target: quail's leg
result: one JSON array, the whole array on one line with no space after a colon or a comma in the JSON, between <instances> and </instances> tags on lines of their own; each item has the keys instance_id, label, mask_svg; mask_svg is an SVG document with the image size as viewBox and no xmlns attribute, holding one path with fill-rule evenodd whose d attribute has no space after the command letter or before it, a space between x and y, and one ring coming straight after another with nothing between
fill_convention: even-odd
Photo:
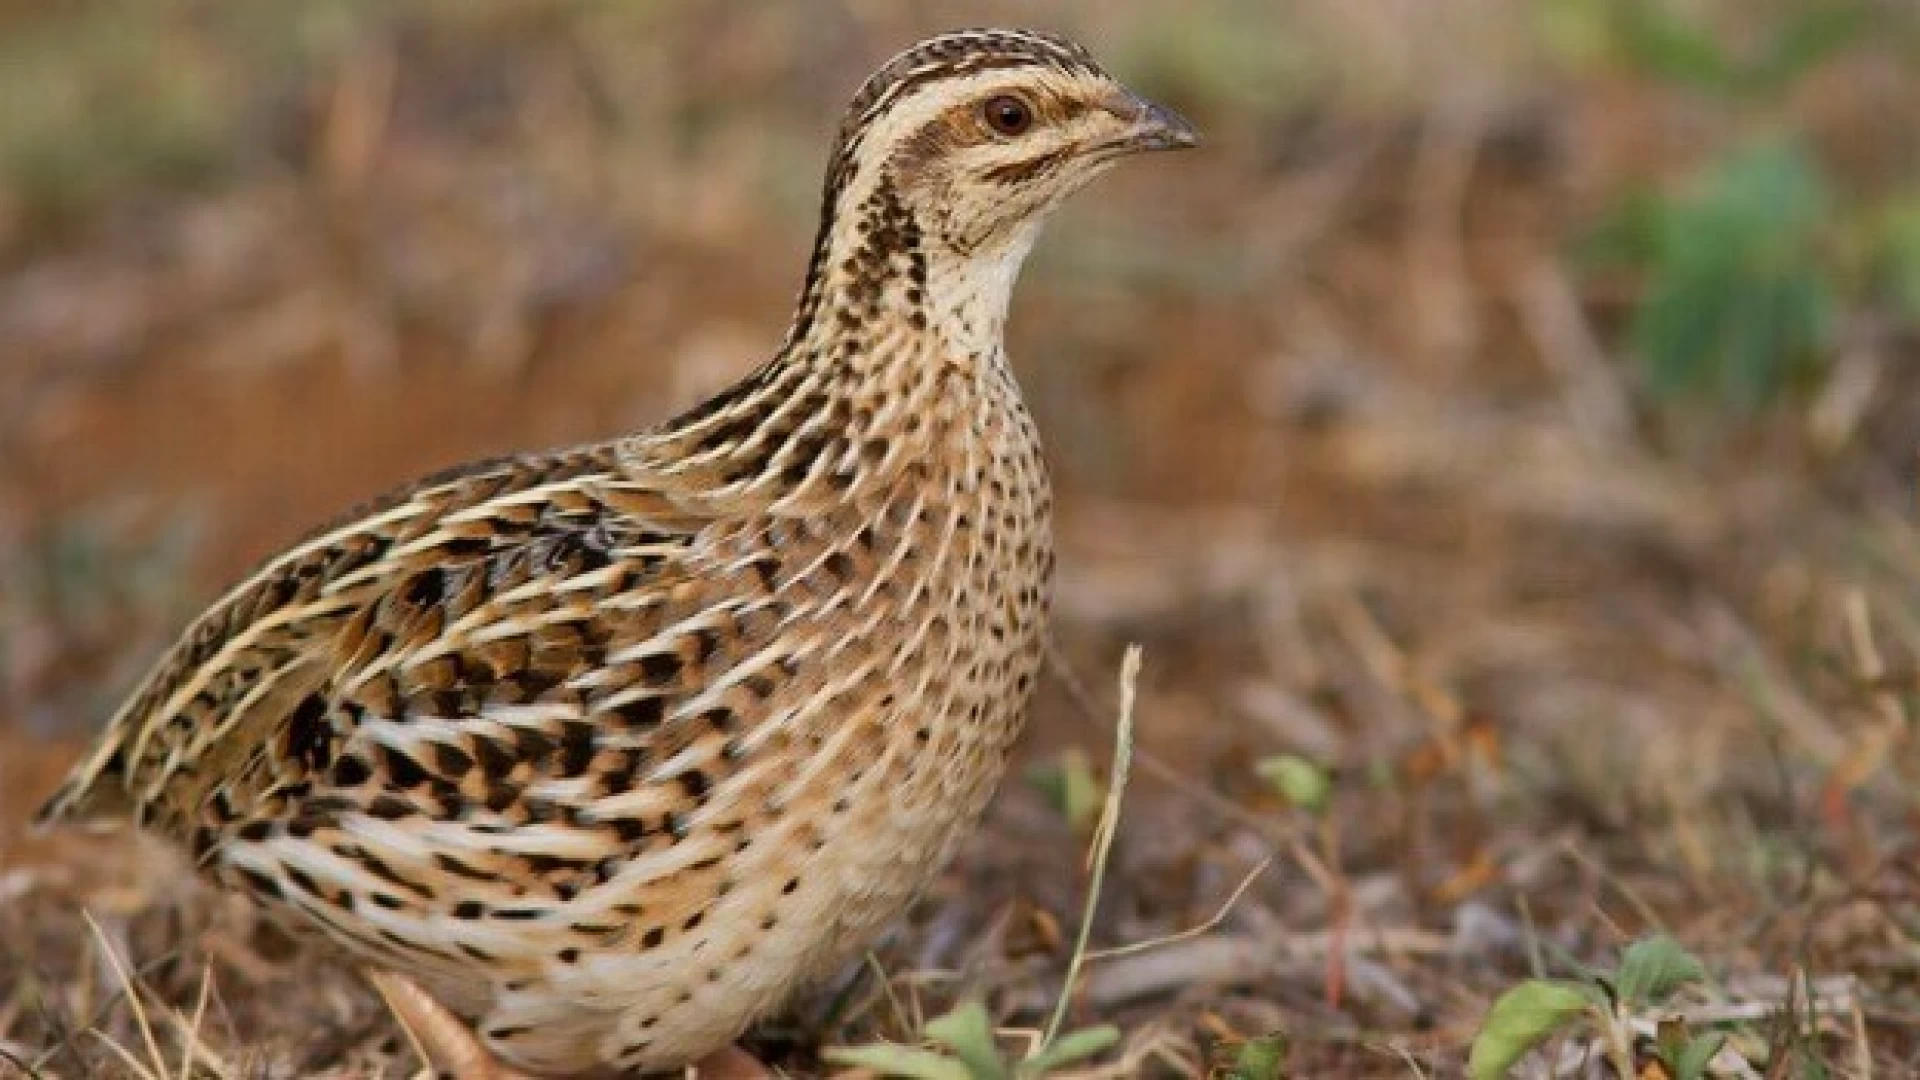
<instances>
[{"instance_id":1,"label":"quail's leg","mask_svg":"<svg viewBox=\"0 0 1920 1080\"><path fill-rule=\"evenodd\" d=\"M368 977L398 1020L418 1041L430 1067L436 1074L453 1076L456 1080L534 1080L526 1074L502 1063L482 1045L469 1027L410 979L382 970L369 971ZM692 1068L694 1080L773 1080L775 1074L750 1054L734 1045L705 1057Z\"/></svg>"},{"instance_id":2,"label":"quail's leg","mask_svg":"<svg viewBox=\"0 0 1920 1080\"><path fill-rule=\"evenodd\" d=\"M525 1074L502 1063L481 1044L468 1025L453 1014L412 981L387 971L375 970L368 973L369 979L401 1024L417 1039L430 1067L436 1075L450 1075L457 1080L533 1080Z\"/></svg>"}]
</instances>

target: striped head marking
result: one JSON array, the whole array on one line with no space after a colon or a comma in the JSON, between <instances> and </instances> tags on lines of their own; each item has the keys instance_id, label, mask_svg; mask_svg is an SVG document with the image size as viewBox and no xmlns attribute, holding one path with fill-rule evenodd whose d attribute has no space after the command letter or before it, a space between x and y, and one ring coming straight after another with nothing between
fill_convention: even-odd
<instances>
[{"instance_id":1,"label":"striped head marking","mask_svg":"<svg viewBox=\"0 0 1920 1080\"><path fill-rule=\"evenodd\" d=\"M820 277L851 279L853 295L871 295L874 283L906 267L957 302L967 295L982 303L989 326L1044 218L1059 202L1120 159L1136 152L1193 147L1199 139L1187 121L1133 92L1102 69L1082 46L1035 31L985 29L951 32L924 40L889 60L857 92L842 124L828 176L822 227L808 297L836 287Z\"/></svg>"},{"instance_id":2,"label":"striped head marking","mask_svg":"<svg viewBox=\"0 0 1920 1080\"><path fill-rule=\"evenodd\" d=\"M1198 142L1194 130L1179 116L1138 96L1105 72L1080 45L1048 34L1023 30L964 30L928 38L893 58L868 80L851 104L837 147L830 188L841 195L883 184L893 191L930 240L948 242L964 253L1014 239L1023 226L1122 157L1140 151L1189 147Z\"/></svg>"}]
</instances>

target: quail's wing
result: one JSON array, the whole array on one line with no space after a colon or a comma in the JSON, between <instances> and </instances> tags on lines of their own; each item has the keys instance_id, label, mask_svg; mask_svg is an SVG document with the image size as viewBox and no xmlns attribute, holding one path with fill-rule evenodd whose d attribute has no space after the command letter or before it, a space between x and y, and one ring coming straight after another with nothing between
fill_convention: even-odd
<instances>
[{"instance_id":1,"label":"quail's wing","mask_svg":"<svg viewBox=\"0 0 1920 1080\"><path fill-rule=\"evenodd\" d=\"M525 815L519 797L537 777L584 774L597 751L592 724L608 716L637 734L658 719L687 643L674 636L647 645L690 599L682 585L706 577L688 568L691 538L708 523L631 482L612 446L484 463L422 481L299 543L227 593L190 627L111 722L101 740L41 812L43 822L125 815L205 848L224 830L257 822L312 822L347 805L444 817Z\"/></svg>"}]
</instances>

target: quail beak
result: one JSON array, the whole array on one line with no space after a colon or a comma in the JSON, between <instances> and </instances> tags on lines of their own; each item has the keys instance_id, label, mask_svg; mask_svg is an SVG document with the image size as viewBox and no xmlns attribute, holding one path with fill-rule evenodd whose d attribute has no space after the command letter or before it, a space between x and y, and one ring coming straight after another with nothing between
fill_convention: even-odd
<instances>
[{"instance_id":1,"label":"quail beak","mask_svg":"<svg viewBox=\"0 0 1920 1080\"><path fill-rule=\"evenodd\" d=\"M1174 111L1129 92L1121 91L1108 104L1109 111L1128 125L1128 129L1111 144L1114 148L1127 152L1140 152L1187 149L1200 145L1200 136L1191 123Z\"/></svg>"}]
</instances>

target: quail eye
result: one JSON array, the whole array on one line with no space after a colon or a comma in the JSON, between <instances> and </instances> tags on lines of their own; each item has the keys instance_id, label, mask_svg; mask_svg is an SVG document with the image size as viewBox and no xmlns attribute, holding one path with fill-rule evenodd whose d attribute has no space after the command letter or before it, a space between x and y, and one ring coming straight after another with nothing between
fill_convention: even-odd
<instances>
[{"instance_id":1,"label":"quail eye","mask_svg":"<svg viewBox=\"0 0 1920 1080\"><path fill-rule=\"evenodd\" d=\"M1032 123L1032 113L1026 102L1012 95L999 95L988 100L983 107L984 118L990 127L1001 135L1014 136L1022 134L1029 129Z\"/></svg>"}]
</instances>

